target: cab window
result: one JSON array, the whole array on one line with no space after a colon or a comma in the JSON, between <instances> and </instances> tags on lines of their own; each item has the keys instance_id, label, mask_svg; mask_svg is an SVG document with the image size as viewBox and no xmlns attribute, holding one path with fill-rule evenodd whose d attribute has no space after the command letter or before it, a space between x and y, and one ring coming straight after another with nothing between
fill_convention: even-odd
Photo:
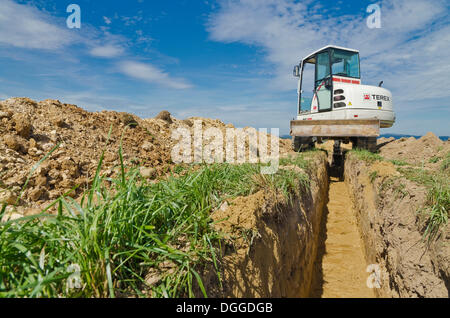
<instances>
[{"instance_id":1,"label":"cab window","mask_svg":"<svg viewBox=\"0 0 450 318\"><path fill-rule=\"evenodd\" d=\"M332 61L331 67L333 75L343 76L347 77L360 78L359 59L359 54L356 52L352 52L336 49L331 49L331 63Z\"/></svg>"},{"instance_id":2,"label":"cab window","mask_svg":"<svg viewBox=\"0 0 450 318\"><path fill-rule=\"evenodd\" d=\"M316 67L316 84L317 86L317 82L329 76L330 74L329 54L327 50L326 52L319 53L317 56Z\"/></svg>"}]
</instances>

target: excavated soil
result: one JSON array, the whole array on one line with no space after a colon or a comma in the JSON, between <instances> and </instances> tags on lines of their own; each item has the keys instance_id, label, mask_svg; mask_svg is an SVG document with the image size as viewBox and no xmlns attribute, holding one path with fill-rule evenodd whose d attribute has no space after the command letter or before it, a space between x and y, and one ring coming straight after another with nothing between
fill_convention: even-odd
<instances>
[{"instance_id":1,"label":"excavated soil","mask_svg":"<svg viewBox=\"0 0 450 318\"><path fill-rule=\"evenodd\" d=\"M225 133L226 128L234 128L233 124L225 124L219 120L197 117L180 120L172 117L167 111L163 111L154 118L142 119L131 114L111 111L89 112L75 105L66 104L56 100L46 100L37 102L27 98L11 98L0 102L0 202L5 202L10 205L17 204L14 210L15 216L34 214L64 193L70 192L69 196L78 197L86 190L94 176L102 151L105 151L101 175L108 177L117 174L119 163L119 145L123 146L124 165L141 167L141 173L145 178L156 179L167 174L175 165L171 158L171 151L177 140L172 139L172 132L178 128L189 129L192 138L195 120L201 120L203 129L216 128ZM280 154L290 152L290 140L279 139ZM27 183L27 179L34 166L47 155L48 156L33 173ZM51 152L58 144L58 148Z\"/></svg>"},{"instance_id":2,"label":"excavated soil","mask_svg":"<svg viewBox=\"0 0 450 318\"><path fill-rule=\"evenodd\" d=\"M417 140L413 137L405 138L401 138L396 140L393 138L382 138L378 139L379 152L382 157L389 160L401 160L411 165L422 166L431 169L438 169L440 164L439 160L433 162L432 158L444 158L450 151L450 141L443 141L430 132Z\"/></svg>"}]
</instances>

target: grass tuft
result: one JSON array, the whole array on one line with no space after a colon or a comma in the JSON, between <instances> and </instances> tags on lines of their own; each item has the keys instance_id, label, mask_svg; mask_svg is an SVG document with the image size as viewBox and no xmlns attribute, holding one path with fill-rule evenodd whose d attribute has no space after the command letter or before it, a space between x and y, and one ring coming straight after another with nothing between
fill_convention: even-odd
<instances>
[{"instance_id":1,"label":"grass tuft","mask_svg":"<svg viewBox=\"0 0 450 318\"><path fill-rule=\"evenodd\" d=\"M390 160L390 162L397 166L406 166L409 164L406 162L401 160L393 159L394 160Z\"/></svg>"},{"instance_id":2,"label":"grass tuft","mask_svg":"<svg viewBox=\"0 0 450 318\"><path fill-rule=\"evenodd\" d=\"M382 161L383 159L384 158L380 155L375 153L373 153L367 150L364 150L356 148L357 149L354 149L350 150L350 154L351 153L354 155L359 159L370 163L377 161Z\"/></svg>"},{"instance_id":3,"label":"grass tuft","mask_svg":"<svg viewBox=\"0 0 450 318\"><path fill-rule=\"evenodd\" d=\"M450 152L447 152L447 153L441 164L441 170L444 171L448 170L450 166Z\"/></svg>"},{"instance_id":4,"label":"grass tuft","mask_svg":"<svg viewBox=\"0 0 450 318\"><path fill-rule=\"evenodd\" d=\"M429 159L429 163L436 163L443 158L437 156L433 156L433 157Z\"/></svg>"},{"instance_id":5,"label":"grass tuft","mask_svg":"<svg viewBox=\"0 0 450 318\"><path fill-rule=\"evenodd\" d=\"M424 238L427 238L429 241L437 237L441 228L447 224L450 208L450 184L448 174L442 173L432 173L422 168L421 169L413 168L399 170L405 177L410 180L424 185L428 189L426 207L420 211L425 220Z\"/></svg>"},{"instance_id":6,"label":"grass tuft","mask_svg":"<svg viewBox=\"0 0 450 318\"><path fill-rule=\"evenodd\" d=\"M369 175L370 182L373 183L374 183L374 182L376 179L378 175L378 172L376 171L372 171Z\"/></svg>"}]
</instances>

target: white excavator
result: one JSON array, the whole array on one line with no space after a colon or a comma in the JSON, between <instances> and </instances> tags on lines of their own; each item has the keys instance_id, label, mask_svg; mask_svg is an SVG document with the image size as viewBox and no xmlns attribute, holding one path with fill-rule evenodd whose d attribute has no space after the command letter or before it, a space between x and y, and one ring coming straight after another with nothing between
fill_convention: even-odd
<instances>
[{"instance_id":1,"label":"white excavator","mask_svg":"<svg viewBox=\"0 0 450 318\"><path fill-rule=\"evenodd\" d=\"M390 91L382 87L382 81L376 86L363 85L361 81L359 52L357 50L329 45L312 53L301 60L300 64L294 67L294 76L299 78L298 83L298 117L290 122L290 133L293 139L293 147L296 152L314 146L315 142L322 142L327 139L335 140L333 158L340 161L341 154L340 143L352 142L353 147L376 151L376 140L379 135L380 128L389 128L395 123L395 115L393 111L392 95ZM304 70L308 67L313 69L314 77L314 89L310 99L301 88L304 81Z\"/></svg>"}]
</instances>

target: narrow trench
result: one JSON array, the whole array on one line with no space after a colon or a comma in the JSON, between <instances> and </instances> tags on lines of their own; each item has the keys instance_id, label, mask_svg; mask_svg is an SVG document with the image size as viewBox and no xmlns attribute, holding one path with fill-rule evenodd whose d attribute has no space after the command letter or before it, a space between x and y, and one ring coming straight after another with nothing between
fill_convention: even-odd
<instances>
[{"instance_id":1,"label":"narrow trench","mask_svg":"<svg viewBox=\"0 0 450 318\"><path fill-rule=\"evenodd\" d=\"M372 298L376 296L372 289L368 288L366 283L369 273L366 272L367 264L365 259L362 240L360 235L355 212L353 208L351 198L346 184L340 176L343 170L341 166L341 169L329 168L329 181L328 202L324 211L320 228L318 248L310 297L321 298Z\"/></svg>"}]
</instances>

